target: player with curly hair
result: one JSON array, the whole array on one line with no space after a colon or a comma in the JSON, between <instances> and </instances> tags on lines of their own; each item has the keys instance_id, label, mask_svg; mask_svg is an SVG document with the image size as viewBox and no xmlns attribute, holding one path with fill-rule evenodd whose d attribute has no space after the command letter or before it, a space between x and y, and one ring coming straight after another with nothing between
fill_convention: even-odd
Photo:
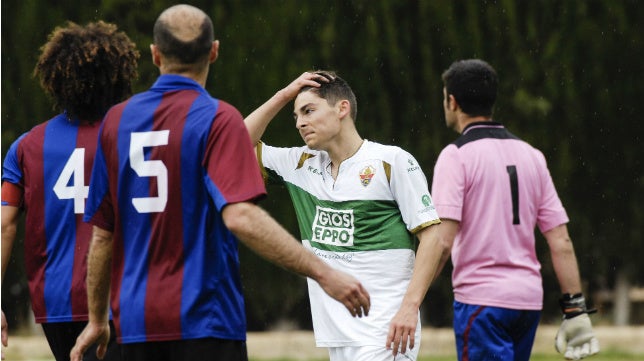
<instances>
[{"instance_id":1,"label":"player with curly hair","mask_svg":"<svg viewBox=\"0 0 644 361\"><path fill-rule=\"evenodd\" d=\"M70 22L54 30L43 47L33 74L39 78L42 88L53 100L54 108L59 114L19 137L11 146L4 161L2 179L2 279L9 261L21 213L25 212L25 261L32 306L36 322L41 324L56 360L68 360L70 351L88 319L86 283L86 261L92 226L82 221L85 201L88 195L89 176L93 164L100 121L110 106L130 96L132 82L137 76L138 50L128 36L113 24L97 21L83 26ZM121 356L112 339L105 360L117 360ZM95 360L95 352L87 352L86 360ZM3 344L6 344L6 328L3 327Z\"/></svg>"}]
</instances>

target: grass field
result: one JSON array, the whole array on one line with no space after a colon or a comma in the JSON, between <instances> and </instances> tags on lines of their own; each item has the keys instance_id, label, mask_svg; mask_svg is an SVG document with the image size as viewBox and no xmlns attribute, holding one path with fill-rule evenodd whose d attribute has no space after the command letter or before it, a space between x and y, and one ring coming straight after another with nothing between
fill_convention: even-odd
<instances>
[{"instance_id":1,"label":"grass field","mask_svg":"<svg viewBox=\"0 0 644 361\"><path fill-rule=\"evenodd\" d=\"M644 355L633 355L616 352L603 352L595 356L586 359L590 361L619 361L642 360L644 359ZM531 357L531 361L561 361L565 359L562 356L558 355L552 355L536 354ZM457 359L453 356L441 356L437 357L421 357L416 361L453 361ZM328 359L320 358L322 359L292 359L288 358L267 360L265 359L255 359L251 358L250 361L328 361Z\"/></svg>"},{"instance_id":2,"label":"grass field","mask_svg":"<svg viewBox=\"0 0 644 361\"><path fill-rule=\"evenodd\" d=\"M607 350L609 351L603 351L599 354L586 359L592 361L626 361L637 360L639 361L644 360L644 355L629 354L622 352ZM530 361L563 361L564 359L561 355L555 354L533 354ZM261 359L250 358L250 361L328 361L328 358L300 359L302 358L295 359L291 358ZM457 359L452 355L450 356L438 356L434 357L430 356L419 357L418 361L453 361Z\"/></svg>"},{"instance_id":3,"label":"grass field","mask_svg":"<svg viewBox=\"0 0 644 361\"><path fill-rule=\"evenodd\" d=\"M326 349L315 347L314 339L312 333L308 331L279 331L269 332L248 333L248 348L250 361L328 361ZM644 360L644 326L624 327L606 327L599 326L594 329L602 348L599 355L587 359L590 361L623 361ZM6 361L54 361L53 357L45 339L41 334L25 335L10 335L8 348L2 347ZM452 361L456 360L452 330L448 329L423 329L423 340L421 344L419 361ZM541 325L538 331L531 360L536 361L564 361L563 356L556 353L553 346L554 336L558 327L554 325Z\"/></svg>"}]
</instances>

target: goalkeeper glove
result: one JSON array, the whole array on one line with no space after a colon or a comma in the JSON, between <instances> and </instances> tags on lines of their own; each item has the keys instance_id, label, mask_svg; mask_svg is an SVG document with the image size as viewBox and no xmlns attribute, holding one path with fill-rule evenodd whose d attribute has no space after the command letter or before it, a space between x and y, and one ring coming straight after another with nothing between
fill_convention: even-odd
<instances>
[{"instance_id":1,"label":"goalkeeper glove","mask_svg":"<svg viewBox=\"0 0 644 361\"><path fill-rule=\"evenodd\" d=\"M566 359L578 360L582 358L599 353L599 343L594 335L590 319L588 315L597 311L593 309L590 310L586 308L585 300L582 294L574 294L576 295L564 294L560 300L560 306L564 314L564 318L555 339L555 348L559 353L563 353Z\"/></svg>"}]
</instances>

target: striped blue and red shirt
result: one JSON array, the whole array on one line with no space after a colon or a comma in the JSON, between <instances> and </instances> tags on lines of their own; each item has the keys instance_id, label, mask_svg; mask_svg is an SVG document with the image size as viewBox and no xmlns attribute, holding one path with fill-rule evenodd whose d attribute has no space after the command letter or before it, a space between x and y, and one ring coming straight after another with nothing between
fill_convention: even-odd
<instances>
[{"instance_id":1,"label":"striped blue and red shirt","mask_svg":"<svg viewBox=\"0 0 644 361\"><path fill-rule=\"evenodd\" d=\"M24 241L26 270L33 312L37 323L80 321L88 319L85 279L86 269L86 255L91 234L91 226L82 221L84 208L95 151L99 124L89 125L68 121L65 115L61 114L35 127L12 144L4 160L2 180L23 189L22 197L7 200L3 193L2 206L24 207L25 215L25 237Z\"/></svg>"},{"instance_id":2,"label":"striped blue and red shirt","mask_svg":"<svg viewBox=\"0 0 644 361\"><path fill-rule=\"evenodd\" d=\"M204 88L191 79L177 75L162 75L151 88L110 109L103 122L90 188L85 220L99 227L113 232L114 242L112 272L111 304L119 342L128 343L213 337L225 339L246 340L246 322L239 268L237 239L224 225L221 215L223 207L231 203L256 200L264 196L266 192L250 139L240 113L228 103L211 97Z\"/></svg>"}]
</instances>

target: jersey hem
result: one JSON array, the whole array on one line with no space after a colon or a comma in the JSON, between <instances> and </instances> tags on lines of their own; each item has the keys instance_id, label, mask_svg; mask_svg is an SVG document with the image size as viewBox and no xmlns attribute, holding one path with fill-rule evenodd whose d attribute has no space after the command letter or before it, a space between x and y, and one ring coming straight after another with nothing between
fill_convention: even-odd
<instances>
[{"instance_id":1,"label":"jersey hem","mask_svg":"<svg viewBox=\"0 0 644 361\"><path fill-rule=\"evenodd\" d=\"M466 304L473 305L479 305L493 307L504 308L516 310L531 310L540 311L543 307L542 303L534 304L522 304L516 303L502 302L495 300L482 300L468 299L461 297L455 297L455 301Z\"/></svg>"}]
</instances>

